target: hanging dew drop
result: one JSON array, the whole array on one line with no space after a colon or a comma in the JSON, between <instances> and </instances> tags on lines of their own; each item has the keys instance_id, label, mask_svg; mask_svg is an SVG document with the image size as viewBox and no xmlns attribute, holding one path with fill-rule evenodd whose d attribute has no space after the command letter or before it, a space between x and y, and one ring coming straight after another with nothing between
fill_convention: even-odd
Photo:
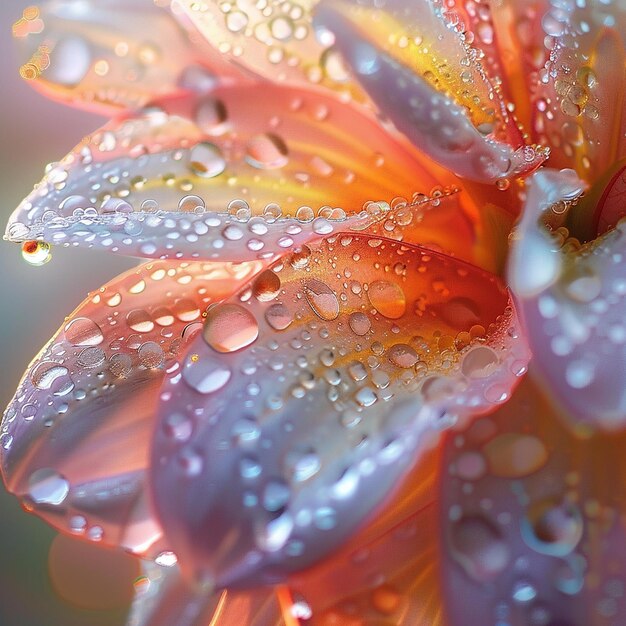
<instances>
[{"instance_id":1,"label":"hanging dew drop","mask_svg":"<svg viewBox=\"0 0 626 626\"><path fill-rule=\"evenodd\" d=\"M44 241L34 241L27 241L22 244L22 256L27 263L34 266L41 266L47 263L52 257L51 248L50 244Z\"/></svg>"}]
</instances>

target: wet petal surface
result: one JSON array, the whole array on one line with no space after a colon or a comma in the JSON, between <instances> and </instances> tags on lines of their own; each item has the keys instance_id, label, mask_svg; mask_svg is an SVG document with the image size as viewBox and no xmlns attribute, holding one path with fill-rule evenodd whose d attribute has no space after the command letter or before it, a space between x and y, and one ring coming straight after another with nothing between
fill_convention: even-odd
<instances>
[{"instance_id":1,"label":"wet petal surface","mask_svg":"<svg viewBox=\"0 0 626 626\"><path fill-rule=\"evenodd\" d=\"M522 311L538 370L543 374L546 387L576 425L612 429L623 429L626 417L626 407L622 382L626 364L624 314L624 299L626 280L623 263L624 247L624 223L619 221L615 229L584 245L569 236L566 228L559 226L570 207L585 187L572 170L544 170L535 174L528 195L525 211L516 236L509 263L509 282ZM546 220L554 226L551 233L544 224Z\"/></svg>"},{"instance_id":2,"label":"wet petal surface","mask_svg":"<svg viewBox=\"0 0 626 626\"><path fill-rule=\"evenodd\" d=\"M95 247L134 256L233 260L237 261L269 257L306 241L335 231L346 216L356 220L366 201L390 200L401 192L410 197L421 186L429 191L438 182L407 148L390 136L373 118L329 97L299 89L257 85L216 89L209 97L189 96L166 99L138 114L121 117L86 139L59 163L50 166L44 179L15 211L7 228L7 237L14 241L42 239L56 244Z\"/></svg>"},{"instance_id":3,"label":"wet petal surface","mask_svg":"<svg viewBox=\"0 0 626 626\"><path fill-rule=\"evenodd\" d=\"M24 63L20 70L22 76L45 94L72 104L105 113L121 109L140 106L155 97L190 88L205 91L216 84L215 72L225 81L235 73L206 45L193 46L185 33L164 7L166 3L137 0L113 0L103 6L93 0L77 2L57 0L43 4L41 9L29 6L13 27L13 32L23 50Z\"/></svg>"},{"instance_id":4,"label":"wet petal surface","mask_svg":"<svg viewBox=\"0 0 626 626\"><path fill-rule=\"evenodd\" d=\"M626 79L624 72L624 34L626 30L626 12L621 2L577 2L573 0L541 0L530 2L506 2L502 10L493 11L497 29L510 35L498 39L508 84L514 92L514 101L519 115L536 141L553 147L551 165L555 167L573 167L584 180L592 182L614 162L626 154L624 103Z\"/></svg>"},{"instance_id":5,"label":"wet petal surface","mask_svg":"<svg viewBox=\"0 0 626 626\"><path fill-rule=\"evenodd\" d=\"M313 26L312 11L318 0L302 0L296 3L284 0L275 0L259 3L252 0L239 0L235 3L226 3L213 0L199 3L192 0L174 0L172 7L175 13L187 17L222 56L235 65L250 73L275 83L308 85L326 89L336 93L346 100L367 101L367 97L351 77L349 69L341 57L331 32Z\"/></svg>"},{"instance_id":6,"label":"wet petal surface","mask_svg":"<svg viewBox=\"0 0 626 626\"><path fill-rule=\"evenodd\" d=\"M415 6L398 1L389 3L389 11L383 11L360 7L350 3L323 3L317 13L318 22L336 35L338 47L364 88L380 109L413 144L432 158L462 177L481 182L492 182L532 171L545 160L547 153L544 149L523 144L522 137L513 120L509 120L505 107L496 104L500 96L488 79L484 70L451 22L452 16L435 3L420 2ZM395 34L399 20L408 31L402 38L405 46L393 45L394 40L384 29L387 20L387 29Z\"/></svg>"},{"instance_id":7,"label":"wet petal surface","mask_svg":"<svg viewBox=\"0 0 626 626\"><path fill-rule=\"evenodd\" d=\"M31 364L3 418L0 436L2 459L2 472L8 488L23 500L25 506L59 529L95 541L121 546L138 553L158 550L153 544L161 538L161 530L150 509L144 484L159 388L167 371L173 373L179 369L178 354L196 328L201 328L202 313L209 304L227 296L259 270L262 264L224 265L154 262L132 270L93 293L66 320L59 331ZM174 435L184 437L184 425L171 424Z\"/></svg>"},{"instance_id":8,"label":"wet petal surface","mask_svg":"<svg viewBox=\"0 0 626 626\"><path fill-rule=\"evenodd\" d=\"M598 435L579 439L565 427L559 414L527 376L510 402L490 416L447 439L441 482L441 525L443 540L442 576L446 611L450 626L466 624L468 613L477 624L497 623L498 619L512 625L543 624L571 626L620 624L624 619L623 568L625 549L623 533L624 481L623 436Z\"/></svg>"},{"instance_id":9,"label":"wet petal surface","mask_svg":"<svg viewBox=\"0 0 626 626\"><path fill-rule=\"evenodd\" d=\"M152 488L159 515L183 567L191 575L219 586L280 581L287 572L303 568L338 546L365 520L445 426L477 413L488 412L507 399L528 358L507 293L492 275L437 253L383 239L347 234L331 238L314 248L304 247L264 272L251 285L222 305L209 310L205 327L187 351L180 376L173 376L164 388L152 459ZM172 438L165 425L173 419L188 423L193 435L183 443Z\"/></svg>"},{"instance_id":10,"label":"wet petal surface","mask_svg":"<svg viewBox=\"0 0 626 626\"><path fill-rule=\"evenodd\" d=\"M309 623L318 626L389 624L396 626L439 626L442 622L442 606L439 585L438 549L439 515L436 501L438 473L441 461L441 450L439 445L422 456L419 462L405 478L392 497L381 506L377 515L358 533L330 558L300 574L290 577L291 603L294 610L301 610L307 606L311 615Z\"/></svg>"}]
</instances>

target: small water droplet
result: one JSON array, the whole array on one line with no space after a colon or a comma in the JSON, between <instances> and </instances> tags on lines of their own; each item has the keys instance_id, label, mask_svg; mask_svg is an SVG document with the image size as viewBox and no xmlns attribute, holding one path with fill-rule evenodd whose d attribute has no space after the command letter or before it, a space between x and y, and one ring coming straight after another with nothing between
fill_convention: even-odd
<instances>
[{"instance_id":1,"label":"small water droplet","mask_svg":"<svg viewBox=\"0 0 626 626\"><path fill-rule=\"evenodd\" d=\"M51 257L52 257L50 244L44 241L27 241L22 244L22 256L25 261L31 265L36 266L41 266L50 261Z\"/></svg>"}]
</instances>

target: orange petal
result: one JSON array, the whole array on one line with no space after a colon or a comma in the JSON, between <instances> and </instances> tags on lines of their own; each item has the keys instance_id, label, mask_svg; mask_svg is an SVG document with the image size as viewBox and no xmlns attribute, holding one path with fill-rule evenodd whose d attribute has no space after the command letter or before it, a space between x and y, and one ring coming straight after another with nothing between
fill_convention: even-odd
<instances>
[{"instance_id":1,"label":"orange petal","mask_svg":"<svg viewBox=\"0 0 626 626\"><path fill-rule=\"evenodd\" d=\"M210 588L191 588L182 578L177 568L161 568L147 562L144 567L144 576L137 589L136 596L127 621L128 626L294 626L287 622L283 622L279 602L273 590L260 589L248 592L225 591L212 594Z\"/></svg>"},{"instance_id":2,"label":"orange petal","mask_svg":"<svg viewBox=\"0 0 626 626\"><path fill-rule=\"evenodd\" d=\"M223 299L261 268L260 262L236 266L195 263L156 262L127 272L89 296L70 316L29 367L5 413L1 430L2 472L7 488L21 498L27 508L61 530L110 545L121 545L134 552L156 554L161 528L154 518L144 491L144 479L149 457L149 446L159 388L167 370L171 373L178 369L177 356L195 327L201 327L201 312L211 303Z\"/></svg>"},{"instance_id":3,"label":"orange petal","mask_svg":"<svg viewBox=\"0 0 626 626\"><path fill-rule=\"evenodd\" d=\"M508 27L512 38L502 40L506 57L518 75L509 82L517 82L519 94L517 100L523 102L523 85L531 97L531 130L535 139L552 147L551 164L555 167L574 167L581 177L592 182L616 160L625 156L626 144L623 134L625 121L623 113L626 84L624 40L623 36L626 31L626 11L621 3L587 2L508 2L502 13L501 27Z\"/></svg>"},{"instance_id":4,"label":"orange petal","mask_svg":"<svg viewBox=\"0 0 626 626\"><path fill-rule=\"evenodd\" d=\"M435 448L424 455L407 476L391 498L387 499L365 527L332 556L312 568L290 578L291 597L296 611L300 602L306 603L312 615L309 622L303 622L314 626L366 626L381 621L398 626L441 626L441 602L438 571L438 547L436 538L438 531L437 478L440 467L440 448Z\"/></svg>"},{"instance_id":5,"label":"orange petal","mask_svg":"<svg viewBox=\"0 0 626 626\"><path fill-rule=\"evenodd\" d=\"M317 13L319 23L333 32L337 39L337 45L362 85L379 108L410 141L434 160L461 176L475 181L491 183L530 172L541 164L547 156L547 150L524 144L522 136L501 102L499 93L490 83L484 70L465 44L450 15L427 2L409 5L399 0L391 3L388 11L373 10L344 2L322 3ZM398 39L407 45L394 45L399 29L406 34Z\"/></svg>"},{"instance_id":6,"label":"orange petal","mask_svg":"<svg viewBox=\"0 0 626 626\"><path fill-rule=\"evenodd\" d=\"M189 423L194 433L188 442L175 442L165 428L157 428L153 452L153 492L161 520L188 575L211 579L218 587L280 581L288 572L302 569L336 549L376 510L400 479L437 439L440 429L471 415L491 411L508 397L529 358L506 291L493 275L429 250L370 236L341 234L281 260L226 303L209 310L204 331L188 349L181 378L173 377L164 387L160 412L163 425L174 414Z\"/></svg>"}]
</instances>

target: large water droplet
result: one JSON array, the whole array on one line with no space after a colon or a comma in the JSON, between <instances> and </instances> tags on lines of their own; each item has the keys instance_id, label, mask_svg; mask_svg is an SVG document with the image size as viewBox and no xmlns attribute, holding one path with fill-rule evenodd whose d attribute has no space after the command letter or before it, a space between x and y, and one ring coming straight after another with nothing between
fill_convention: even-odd
<instances>
[{"instance_id":1,"label":"large water droplet","mask_svg":"<svg viewBox=\"0 0 626 626\"><path fill-rule=\"evenodd\" d=\"M406 298L404 293L400 286L395 283L380 280L382 281L375 281L369 285L368 297L373 307L383 316L390 319L398 319L403 316L406 310Z\"/></svg>"},{"instance_id":2,"label":"large water droplet","mask_svg":"<svg viewBox=\"0 0 626 626\"><path fill-rule=\"evenodd\" d=\"M91 319L83 317L72 319L65 327L65 334L66 338L72 345L79 346L94 346L100 344L104 338L101 328Z\"/></svg>"},{"instance_id":3,"label":"large water droplet","mask_svg":"<svg viewBox=\"0 0 626 626\"><path fill-rule=\"evenodd\" d=\"M576 547L582 538L584 526L582 516L577 506L572 503L565 502L559 503L548 500L537 503L530 507L526 517L522 521L521 528L523 538L530 547L539 553L562 557L571 553Z\"/></svg>"},{"instance_id":4,"label":"large water droplet","mask_svg":"<svg viewBox=\"0 0 626 626\"><path fill-rule=\"evenodd\" d=\"M470 577L479 582L486 582L492 580L506 568L510 557L509 549L496 528L484 518L472 516L463 518L453 525L450 540L452 554Z\"/></svg>"},{"instance_id":5,"label":"large water droplet","mask_svg":"<svg viewBox=\"0 0 626 626\"><path fill-rule=\"evenodd\" d=\"M268 324L277 331L285 330L293 321L293 314L285 304L277 303L268 308L265 313L265 318Z\"/></svg>"},{"instance_id":6,"label":"large water droplet","mask_svg":"<svg viewBox=\"0 0 626 626\"><path fill-rule=\"evenodd\" d=\"M339 303L337 298L331 288L320 280L314 279L306 280L304 287L304 293L308 303L316 314L322 319L327 321L331 321L337 318L339 314Z\"/></svg>"},{"instance_id":7,"label":"large water droplet","mask_svg":"<svg viewBox=\"0 0 626 626\"><path fill-rule=\"evenodd\" d=\"M226 162L220 150L216 145L206 142L199 143L191 150L189 160L189 166L192 172L197 175L206 178L211 178L219 175L226 169Z\"/></svg>"},{"instance_id":8,"label":"large water droplet","mask_svg":"<svg viewBox=\"0 0 626 626\"><path fill-rule=\"evenodd\" d=\"M56 43L51 55L51 63L49 67L46 71L46 79L66 87L74 87L83 79L91 67L92 57L91 49L88 44L82 37L75 36L62 39Z\"/></svg>"},{"instance_id":9,"label":"large water droplet","mask_svg":"<svg viewBox=\"0 0 626 626\"><path fill-rule=\"evenodd\" d=\"M267 302L276 298L280 290L281 283L277 274L271 270L266 270L259 275L255 280L253 284L253 294L260 302Z\"/></svg>"},{"instance_id":10,"label":"large water droplet","mask_svg":"<svg viewBox=\"0 0 626 626\"><path fill-rule=\"evenodd\" d=\"M487 443L483 448L491 473L497 477L508 478L520 478L528 475L540 469L546 462L548 458L548 452L543 443L536 437L519 433L506 433L498 436Z\"/></svg>"},{"instance_id":11,"label":"large water droplet","mask_svg":"<svg viewBox=\"0 0 626 626\"><path fill-rule=\"evenodd\" d=\"M40 504L60 505L65 499L69 492L69 482L55 470L48 468L45 468L34 471L31 475L28 482L29 494L33 501Z\"/></svg>"},{"instance_id":12,"label":"large water droplet","mask_svg":"<svg viewBox=\"0 0 626 626\"><path fill-rule=\"evenodd\" d=\"M248 141L246 149L246 161L251 165L257 168L264 169L275 169L283 167L288 161L288 150L283 140L278 136L271 134L256 135Z\"/></svg>"},{"instance_id":13,"label":"large water droplet","mask_svg":"<svg viewBox=\"0 0 626 626\"><path fill-rule=\"evenodd\" d=\"M33 370L31 374L31 379L34 385L40 389L50 389L55 382L56 381L68 375L68 368L53 362L47 362L45 361L38 364Z\"/></svg>"},{"instance_id":14,"label":"large water droplet","mask_svg":"<svg viewBox=\"0 0 626 626\"><path fill-rule=\"evenodd\" d=\"M208 345L218 352L227 353L242 349L250 345L257 339L259 330L257 321L251 312L239 305L226 303L214 306L208 312L203 332L204 338Z\"/></svg>"}]
</instances>

